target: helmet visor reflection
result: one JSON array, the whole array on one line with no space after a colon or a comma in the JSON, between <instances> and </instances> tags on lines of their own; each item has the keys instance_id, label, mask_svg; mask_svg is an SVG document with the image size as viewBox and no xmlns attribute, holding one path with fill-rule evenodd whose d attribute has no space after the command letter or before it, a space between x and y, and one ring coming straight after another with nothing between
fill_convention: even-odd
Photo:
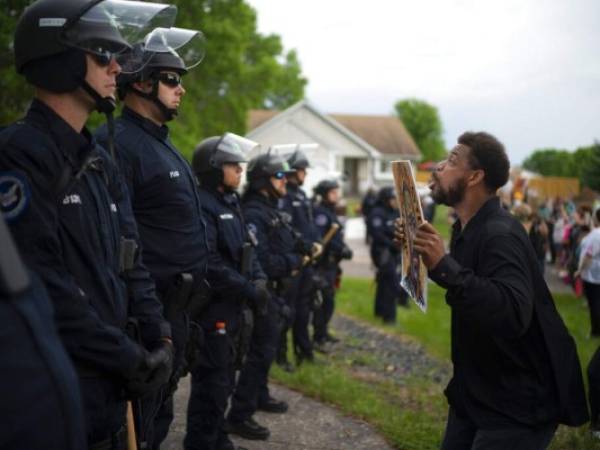
<instances>
[{"instance_id":1,"label":"helmet visor reflection","mask_svg":"<svg viewBox=\"0 0 600 450\"><path fill-rule=\"evenodd\" d=\"M206 51L206 41L204 36L201 31L179 28L156 28L145 38L144 47L145 52L164 53L169 53L181 59L183 63L183 67L188 70L198 65L204 58Z\"/></svg>"},{"instance_id":2,"label":"helmet visor reflection","mask_svg":"<svg viewBox=\"0 0 600 450\"><path fill-rule=\"evenodd\" d=\"M139 51L132 51L132 47L152 30L157 27L170 27L174 22L177 11L176 7L172 5L126 0L104 0L92 7L71 23L67 23L62 37L64 44L103 57L115 57L121 66L126 66L126 73L141 70L151 56Z\"/></svg>"}]
</instances>

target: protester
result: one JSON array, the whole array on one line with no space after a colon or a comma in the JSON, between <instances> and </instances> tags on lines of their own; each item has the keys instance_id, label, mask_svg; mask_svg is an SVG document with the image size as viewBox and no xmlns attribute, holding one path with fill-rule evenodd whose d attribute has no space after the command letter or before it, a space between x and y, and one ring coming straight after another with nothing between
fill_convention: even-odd
<instances>
[{"instance_id":1,"label":"protester","mask_svg":"<svg viewBox=\"0 0 600 450\"><path fill-rule=\"evenodd\" d=\"M576 426L589 420L580 366L574 343L556 309L523 226L501 207L495 191L508 181L509 163L503 145L490 134L466 132L458 138L458 143L433 174L430 186L435 202L454 207L458 218L453 227L450 254L446 253L442 238L431 224L425 222L417 232L414 244L428 270L431 279L447 290L446 300L451 309L453 376L445 392L450 406L442 449L542 449L548 446L559 423ZM402 225L398 222L397 239L404 238Z\"/></svg>"}]
</instances>

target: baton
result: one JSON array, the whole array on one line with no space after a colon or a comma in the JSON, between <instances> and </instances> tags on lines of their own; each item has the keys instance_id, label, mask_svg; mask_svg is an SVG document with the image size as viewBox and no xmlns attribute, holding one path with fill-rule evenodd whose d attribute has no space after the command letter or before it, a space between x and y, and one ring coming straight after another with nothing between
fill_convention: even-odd
<instances>
[{"instance_id":1,"label":"baton","mask_svg":"<svg viewBox=\"0 0 600 450\"><path fill-rule=\"evenodd\" d=\"M340 228L340 225L336 223L333 223L323 237L320 242L323 248L321 255L319 257L325 252L325 248ZM312 261L316 259L309 256L305 256L302 262L302 265L305 266Z\"/></svg>"},{"instance_id":2,"label":"baton","mask_svg":"<svg viewBox=\"0 0 600 450\"><path fill-rule=\"evenodd\" d=\"M126 415L127 421L127 446L128 450L138 450L136 435L134 420L133 416L132 403L128 399L127 404L127 411Z\"/></svg>"}]
</instances>

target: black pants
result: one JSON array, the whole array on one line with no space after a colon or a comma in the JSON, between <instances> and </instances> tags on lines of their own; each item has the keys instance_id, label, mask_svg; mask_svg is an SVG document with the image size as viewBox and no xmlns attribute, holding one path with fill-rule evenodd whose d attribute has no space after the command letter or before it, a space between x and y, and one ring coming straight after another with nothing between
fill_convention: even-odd
<instances>
[{"instance_id":1,"label":"black pants","mask_svg":"<svg viewBox=\"0 0 600 450\"><path fill-rule=\"evenodd\" d=\"M222 429L227 403L233 389L235 379L233 338L239 329L241 309L239 299L232 299L228 301L221 301L210 306L203 316L198 321L205 333L205 344L200 353L200 359L196 367L191 370L191 389L187 412L187 425L184 446L185 450L213 450L218 449L218 443L223 442L226 438ZM216 322L222 322L226 324L224 333L216 329Z\"/></svg>"},{"instance_id":2,"label":"black pants","mask_svg":"<svg viewBox=\"0 0 600 450\"><path fill-rule=\"evenodd\" d=\"M181 374L181 370L185 362L184 357L185 347L189 334L188 319L186 313L181 313L174 321L170 322L172 333L172 338L174 347L173 378L169 384L157 391L142 398L141 403L142 412L141 417L143 424L141 428L142 432L138 437L147 443L148 447L153 450L158 450L161 444L166 438L168 434L170 426L174 418L173 409L173 404L174 384L178 382L178 378Z\"/></svg>"},{"instance_id":3,"label":"black pants","mask_svg":"<svg viewBox=\"0 0 600 450\"><path fill-rule=\"evenodd\" d=\"M328 335L328 325L333 315L335 307L335 282L337 274L337 266L321 269L321 273L327 282L329 287L329 288L323 290L323 302L322 307L315 311L313 319L314 333L313 337L315 342L323 342Z\"/></svg>"},{"instance_id":4,"label":"black pants","mask_svg":"<svg viewBox=\"0 0 600 450\"><path fill-rule=\"evenodd\" d=\"M269 392L267 387L269 370L274 360L280 332L279 319L277 308L272 300L269 305L267 315L263 316L254 315L254 327L250 347L245 364L240 373L235 392L232 398L229 420L234 423L240 423L253 416L257 409L260 402L266 402L269 397Z\"/></svg>"},{"instance_id":5,"label":"black pants","mask_svg":"<svg viewBox=\"0 0 600 450\"><path fill-rule=\"evenodd\" d=\"M600 429L600 346L596 351L591 359L587 369L588 380L589 384L589 398L591 417L591 427L596 430Z\"/></svg>"},{"instance_id":6,"label":"black pants","mask_svg":"<svg viewBox=\"0 0 600 450\"><path fill-rule=\"evenodd\" d=\"M126 444L125 440L117 437L125 425L126 421L126 403L122 398L119 386L104 378L92 378L80 377L80 385L86 422L87 439L89 447L102 444L106 448L113 450L125 449Z\"/></svg>"},{"instance_id":7,"label":"black pants","mask_svg":"<svg viewBox=\"0 0 600 450\"><path fill-rule=\"evenodd\" d=\"M382 318L386 322L393 323L396 321L397 305L407 306L407 299L407 295L400 285L400 277L396 270L395 264L388 264L378 269L377 274L377 284L375 302L375 315Z\"/></svg>"},{"instance_id":8,"label":"black pants","mask_svg":"<svg viewBox=\"0 0 600 450\"><path fill-rule=\"evenodd\" d=\"M591 283L583 280L584 293L588 302L589 308L590 317L591 325L591 336L600 336L600 284Z\"/></svg>"},{"instance_id":9,"label":"black pants","mask_svg":"<svg viewBox=\"0 0 600 450\"><path fill-rule=\"evenodd\" d=\"M547 448L553 437L557 427L556 423L546 425L535 428L516 425L504 428L491 430L485 429L478 429L474 423L467 418L457 415L453 408L450 408L446 430L441 450L543 450Z\"/></svg>"},{"instance_id":10,"label":"black pants","mask_svg":"<svg viewBox=\"0 0 600 450\"><path fill-rule=\"evenodd\" d=\"M312 356L313 352L309 331L309 327L311 311L311 297L313 289L312 277L313 269L309 267L303 270L299 280L298 288L295 297L295 318L293 324L293 336L294 354L304 356Z\"/></svg>"}]
</instances>

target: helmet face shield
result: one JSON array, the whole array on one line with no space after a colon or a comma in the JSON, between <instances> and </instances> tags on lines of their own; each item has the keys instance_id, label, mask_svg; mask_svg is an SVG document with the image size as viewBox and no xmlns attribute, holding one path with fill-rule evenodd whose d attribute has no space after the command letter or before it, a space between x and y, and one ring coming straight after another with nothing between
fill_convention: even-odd
<instances>
[{"instance_id":1,"label":"helmet face shield","mask_svg":"<svg viewBox=\"0 0 600 450\"><path fill-rule=\"evenodd\" d=\"M121 66L126 66L126 73L138 71L142 68L152 55L133 49L135 44L139 42L153 29L157 27L169 27L174 23L177 10L173 5L126 0L103 0L86 11L80 16L65 24L62 39L64 44L104 58L115 57Z\"/></svg>"},{"instance_id":2,"label":"helmet face shield","mask_svg":"<svg viewBox=\"0 0 600 450\"><path fill-rule=\"evenodd\" d=\"M271 149L284 158L290 165L294 169L305 169L311 166L306 153L313 152L319 148L319 144L315 143L306 143L304 144L281 144L272 146Z\"/></svg>"},{"instance_id":3,"label":"helmet face shield","mask_svg":"<svg viewBox=\"0 0 600 450\"><path fill-rule=\"evenodd\" d=\"M247 162L247 155L252 151L260 147L260 145L256 142L235 134L227 132L223 135L216 147L212 165L220 168L225 163L238 163Z\"/></svg>"},{"instance_id":4,"label":"helmet face shield","mask_svg":"<svg viewBox=\"0 0 600 450\"><path fill-rule=\"evenodd\" d=\"M157 28L145 37L144 48L145 52L162 53L168 53L179 58L182 61L184 70L188 70L198 65L204 58L206 51L206 41L204 36L201 31L178 28Z\"/></svg>"}]
</instances>

